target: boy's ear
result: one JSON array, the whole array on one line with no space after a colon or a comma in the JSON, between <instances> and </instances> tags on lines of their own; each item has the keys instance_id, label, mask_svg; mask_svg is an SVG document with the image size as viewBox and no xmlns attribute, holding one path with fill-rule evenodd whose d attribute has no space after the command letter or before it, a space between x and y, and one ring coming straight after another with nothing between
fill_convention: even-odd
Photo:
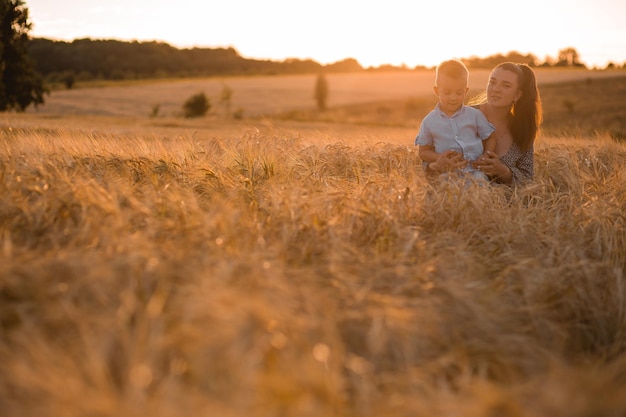
<instances>
[{"instance_id":1,"label":"boy's ear","mask_svg":"<svg viewBox=\"0 0 626 417\"><path fill-rule=\"evenodd\" d=\"M435 86L434 84L433 89L433 90L436 96L439 96L439 90L436 84Z\"/></svg>"}]
</instances>

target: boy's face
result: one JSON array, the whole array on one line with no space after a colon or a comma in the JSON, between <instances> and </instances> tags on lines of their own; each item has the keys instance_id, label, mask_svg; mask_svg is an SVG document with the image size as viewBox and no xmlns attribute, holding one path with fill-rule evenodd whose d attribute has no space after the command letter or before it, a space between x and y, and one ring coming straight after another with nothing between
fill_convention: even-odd
<instances>
[{"instance_id":1,"label":"boy's face","mask_svg":"<svg viewBox=\"0 0 626 417\"><path fill-rule=\"evenodd\" d=\"M446 114L451 115L455 113L464 103L465 98L468 91L467 80L462 77L458 78L446 76L446 75L441 74L438 78L437 83L434 88L435 93L439 98L441 108Z\"/></svg>"}]
</instances>

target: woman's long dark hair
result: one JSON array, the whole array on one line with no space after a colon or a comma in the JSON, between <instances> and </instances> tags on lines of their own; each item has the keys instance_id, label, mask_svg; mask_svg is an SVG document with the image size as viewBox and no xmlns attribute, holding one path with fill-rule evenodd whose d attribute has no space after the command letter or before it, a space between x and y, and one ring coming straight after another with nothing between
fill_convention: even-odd
<instances>
[{"instance_id":1,"label":"woman's long dark hair","mask_svg":"<svg viewBox=\"0 0 626 417\"><path fill-rule=\"evenodd\" d=\"M511 110L512 118L510 129L511 134L514 141L522 151L526 151L532 147L537 136L542 120L542 106L534 72L527 64L517 64L510 62L504 62L495 67L516 73L518 76L518 82L522 93L520 97L513 105Z\"/></svg>"}]
</instances>

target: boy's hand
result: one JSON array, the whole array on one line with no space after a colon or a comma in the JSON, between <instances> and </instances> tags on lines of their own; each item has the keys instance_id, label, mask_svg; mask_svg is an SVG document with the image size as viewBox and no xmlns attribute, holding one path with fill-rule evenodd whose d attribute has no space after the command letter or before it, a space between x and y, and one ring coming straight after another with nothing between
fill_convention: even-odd
<instances>
[{"instance_id":1,"label":"boy's hand","mask_svg":"<svg viewBox=\"0 0 626 417\"><path fill-rule=\"evenodd\" d=\"M444 172L456 170L461 169L467 166L468 162L464 159L462 154L456 151L452 150L447 150L440 154L438 159L434 162L430 163L428 167L432 170L436 172Z\"/></svg>"}]
</instances>

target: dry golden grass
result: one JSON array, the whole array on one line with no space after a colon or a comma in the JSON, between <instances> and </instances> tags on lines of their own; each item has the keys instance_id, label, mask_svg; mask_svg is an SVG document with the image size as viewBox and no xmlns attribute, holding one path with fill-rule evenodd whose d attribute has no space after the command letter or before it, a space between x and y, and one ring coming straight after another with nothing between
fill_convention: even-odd
<instances>
[{"instance_id":1,"label":"dry golden grass","mask_svg":"<svg viewBox=\"0 0 626 417\"><path fill-rule=\"evenodd\" d=\"M365 128L264 122L221 125L212 131L193 120L163 127L147 122L55 118L9 115L0 127L0 407L5 416L176 416L199 415L244 416L623 416L626 412L626 309L624 274L626 263L626 145L603 136L580 138L544 138L537 146L537 182L514 192L498 187L431 187L424 181L412 143L413 129Z\"/></svg>"}]
</instances>

